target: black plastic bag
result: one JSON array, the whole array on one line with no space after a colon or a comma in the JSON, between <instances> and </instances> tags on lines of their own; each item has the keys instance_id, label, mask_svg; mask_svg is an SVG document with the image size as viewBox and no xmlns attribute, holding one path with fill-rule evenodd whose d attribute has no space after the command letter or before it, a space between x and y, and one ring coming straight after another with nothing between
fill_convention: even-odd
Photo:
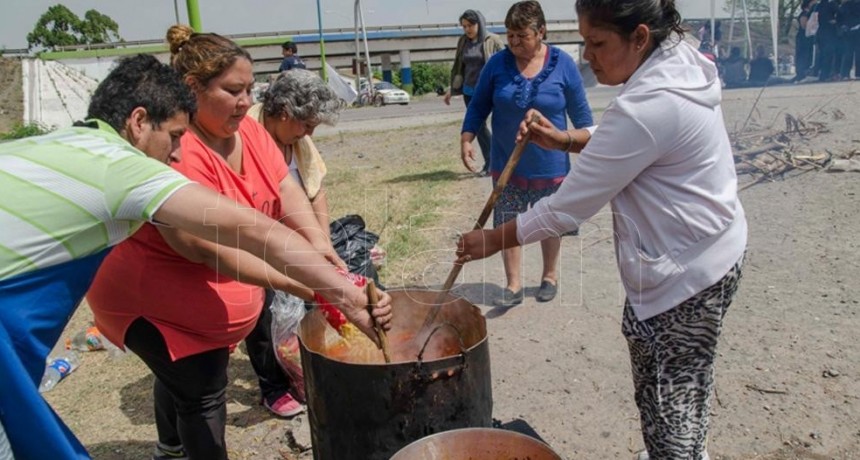
<instances>
[{"instance_id":1,"label":"black plastic bag","mask_svg":"<svg viewBox=\"0 0 860 460\"><path fill-rule=\"evenodd\" d=\"M371 250L379 240L379 236L365 229L365 223L362 217L358 215L348 215L334 221L330 225L330 229L332 244L339 257L347 264L349 271L373 279L377 286L382 287L379 281L377 271L372 262Z\"/></svg>"}]
</instances>

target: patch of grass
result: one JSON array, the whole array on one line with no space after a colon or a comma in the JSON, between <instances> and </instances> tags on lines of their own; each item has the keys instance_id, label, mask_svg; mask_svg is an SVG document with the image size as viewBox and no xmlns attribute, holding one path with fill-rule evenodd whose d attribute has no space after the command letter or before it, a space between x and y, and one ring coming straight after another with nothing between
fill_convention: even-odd
<instances>
[{"instance_id":1,"label":"patch of grass","mask_svg":"<svg viewBox=\"0 0 860 460\"><path fill-rule=\"evenodd\" d=\"M414 129L408 133L393 131L386 133L364 133L356 135L339 146L337 158L326 159L329 172L325 180L332 220L347 214L361 214L367 225L367 230L380 234L380 243L387 251L387 261L382 273L384 281L391 282L391 278L410 277L430 259L436 242L426 230L441 225L444 214L456 206L454 191L466 175L460 162L457 127L438 126Z\"/></svg>"},{"instance_id":2,"label":"patch of grass","mask_svg":"<svg viewBox=\"0 0 860 460\"><path fill-rule=\"evenodd\" d=\"M38 124L17 124L8 132L4 133L0 133L0 141L14 140L48 133L50 130L45 128Z\"/></svg>"}]
</instances>

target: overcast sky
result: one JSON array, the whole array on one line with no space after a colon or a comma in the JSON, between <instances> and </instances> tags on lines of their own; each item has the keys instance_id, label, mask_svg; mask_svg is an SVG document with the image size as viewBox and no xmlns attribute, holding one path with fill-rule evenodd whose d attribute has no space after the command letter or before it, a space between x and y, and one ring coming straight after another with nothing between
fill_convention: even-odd
<instances>
[{"instance_id":1,"label":"overcast sky","mask_svg":"<svg viewBox=\"0 0 860 460\"><path fill-rule=\"evenodd\" d=\"M175 22L174 0L0 0L0 48L26 48L26 36L33 28L39 17L52 5L61 3L80 16L90 8L112 17L119 25L120 35L127 40L161 39L169 26ZM317 29L317 0L199 0L201 20L204 30L226 34ZM367 26L430 24L454 24L466 5L483 12L488 21L500 23L513 0L369 0L361 0ZM323 14L323 28L352 27L354 0L319 0ZM574 0L541 0L547 20L574 18ZM690 18L702 18L710 15L710 2L706 0L676 0L683 15ZM184 0L178 0L181 21L187 23ZM718 0L717 13L721 14L725 0Z\"/></svg>"}]
</instances>

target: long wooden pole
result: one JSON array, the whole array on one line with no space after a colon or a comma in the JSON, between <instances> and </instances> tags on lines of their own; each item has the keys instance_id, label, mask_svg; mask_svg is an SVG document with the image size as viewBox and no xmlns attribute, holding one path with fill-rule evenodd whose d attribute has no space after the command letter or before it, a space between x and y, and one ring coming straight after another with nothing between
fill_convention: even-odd
<instances>
[{"instance_id":1,"label":"long wooden pole","mask_svg":"<svg viewBox=\"0 0 860 460\"><path fill-rule=\"evenodd\" d=\"M391 363L391 358L388 340L385 330L380 327L372 317L372 308L378 304L378 295L374 281L372 279L368 279L366 289L368 301L368 310L371 315L371 319L373 322L374 328L379 340L381 349L386 363Z\"/></svg>"},{"instance_id":2,"label":"long wooden pole","mask_svg":"<svg viewBox=\"0 0 860 460\"><path fill-rule=\"evenodd\" d=\"M526 135L521 141L516 144L514 149L497 181L492 193L486 203L472 230L479 230L484 227L496 202L506 186L516 167L529 141L529 135ZM455 262L445 282L419 332L430 326L435 320L449 292L462 269L463 264ZM535 123L539 119L535 115L529 122L529 124ZM417 333L416 338L421 335Z\"/></svg>"}]
</instances>

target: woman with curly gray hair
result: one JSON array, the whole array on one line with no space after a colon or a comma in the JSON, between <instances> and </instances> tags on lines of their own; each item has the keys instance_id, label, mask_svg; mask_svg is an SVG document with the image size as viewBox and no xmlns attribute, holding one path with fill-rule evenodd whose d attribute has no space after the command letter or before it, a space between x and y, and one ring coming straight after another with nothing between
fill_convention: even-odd
<instances>
[{"instance_id":1,"label":"woman with curly gray hair","mask_svg":"<svg viewBox=\"0 0 860 460\"><path fill-rule=\"evenodd\" d=\"M318 150L311 139L314 129L320 124L335 125L345 104L316 73L302 69L294 69L280 73L262 96L262 103L257 103L249 109L248 116L258 121L271 136L282 153L289 168L289 173L303 188L310 202L321 233L330 241L328 205L322 182L327 170ZM265 407L277 416L288 417L301 412L302 408L297 401L301 395L290 389L295 388L292 381L280 368L273 349L271 332L272 314L268 307L273 301L273 291L267 289L264 307L256 326L245 340L250 360L257 375ZM339 260L339 265L345 269L345 264Z\"/></svg>"},{"instance_id":2,"label":"woman with curly gray hair","mask_svg":"<svg viewBox=\"0 0 860 460\"><path fill-rule=\"evenodd\" d=\"M311 139L315 128L320 124L335 125L346 103L335 94L319 76L308 70L294 69L281 73L262 96L263 102L252 106L247 114L262 124L281 150L293 176L304 187L322 229L327 233L329 224L326 198L322 184L322 180L326 173L326 167Z\"/></svg>"}]
</instances>

